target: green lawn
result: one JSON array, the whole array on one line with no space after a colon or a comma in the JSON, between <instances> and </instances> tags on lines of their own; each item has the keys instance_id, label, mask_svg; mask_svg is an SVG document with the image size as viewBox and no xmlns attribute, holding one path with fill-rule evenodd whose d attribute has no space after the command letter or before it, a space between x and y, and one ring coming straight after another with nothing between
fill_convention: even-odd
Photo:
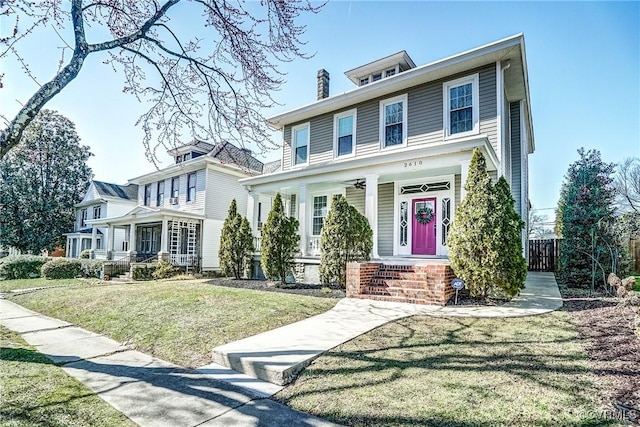
<instances>
[{"instance_id":1,"label":"green lawn","mask_svg":"<svg viewBox=\"0 0 640 427\"><path fill-rule=\"evenodd\" d=\"M633 290L640 292L640 276L635 276L635 284L633 288Z\"/></svg>"},{"instance_id":2,"label":"green lawn","mask_svg":"<svg viewBox=\"0 0 640 427\"><path fill-rule=\"evenodd\" d=\"M567 312L556 312L548 315L524 318L500 319L447 319L423 317L408 318L386 325L338 347L316 360L295 382L276 395L276 399L292 407L338 423L356 426L407 426L422 425L468 427L475 426L566 426L613 425L596 415L598 395L585 353Z\"/></svg>"},{"instance_id":3,"label":"green lawn","mask_svg":"<svg viewBox=\"0 0 640 427\"><path fill-rule=\"evenodd\" d=\"M65 426L135 426L132 422L75 379L67 375L61 368L54 365L44 356L25 343L19 336L0 326L0 426Z\"/></svg>"},{"instance_id":4,"label":"green lawn","mask_svg":"<svg viewBox=\"0 0 640 427\"><path fill-rule=\"evenodd\" d=\"M7 292L13 290L43 287L52 287L66 285L86 285L93 282L99 282L98 280L90 281L82 279L62 279L50 280L42 278L37 279L11 280L0 280L0 292Z\"/></svg>"},{"instance_id":5,"label":"green lawn","mask_svg":"<svg viewBox=\"0 0 640 427\"><path fill-rule=\"evenodd\" d=\"M49 316L65 320L92 331L105 334L120 342L125 342L138 350L186 367L197 367L210 363L212 349L219 345L273 329L323 312L334 306L338 300L207 285L203 280L144 282L131 284L100 286L77 286L46 289L26 294L8 296L12 301Z\"/></svg>"}]
</instances>

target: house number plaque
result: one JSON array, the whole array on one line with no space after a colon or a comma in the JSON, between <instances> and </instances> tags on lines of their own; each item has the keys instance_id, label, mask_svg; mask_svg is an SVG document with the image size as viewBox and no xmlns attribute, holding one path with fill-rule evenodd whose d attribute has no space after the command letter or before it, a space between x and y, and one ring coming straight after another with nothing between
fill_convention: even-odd
<instances>
[{"instance_id":1,"label":"house number plaque","mask_svg":"<svg viewBox=\"0 0 640 427\"><path fill-rule=\"evenodd\" d=\"M419 161L414 161L404 162L404 166L405 168L410 167L422 166L423 162L422 160L417 160Z\"/></svg>"}]
</instances>

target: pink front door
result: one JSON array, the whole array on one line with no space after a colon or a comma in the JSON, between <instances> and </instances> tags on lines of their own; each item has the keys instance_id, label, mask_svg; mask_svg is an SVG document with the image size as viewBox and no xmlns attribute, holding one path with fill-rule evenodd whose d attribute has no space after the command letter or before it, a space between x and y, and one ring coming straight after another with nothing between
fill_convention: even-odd
<instances>
[{"instance_id":1,"label":"pink front door","mask_svg":"<svg viewBox=\"0 0 640 427\"><path fill-rule=\"evenodd\" d=\"M436 198L422 198L420 199L413 199L412 204L412 254L419 255L436 255ZM431 218L429 221L428 215L429 209L431 212Z\"/></svg>"}]
</instances>

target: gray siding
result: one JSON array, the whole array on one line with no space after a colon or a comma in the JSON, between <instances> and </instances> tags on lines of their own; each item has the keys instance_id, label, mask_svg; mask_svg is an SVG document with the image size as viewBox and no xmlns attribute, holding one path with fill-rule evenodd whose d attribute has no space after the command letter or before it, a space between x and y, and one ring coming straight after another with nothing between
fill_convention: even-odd
<instances>
[{"instance_id":1,"label":"gray siding","mask_svg":"<svg viewBox=\"0 0 640 427\"><path fill-rule=\"evenodd\" d=\"M378 252L380 256L393 256L393 243L394 205L394 183L386 183L378 185Z\"/></svg>"},{"instance_id":2,"label":"gray siding","mask_svg":"<svg viewBox=\"0 0 640 427\"><path fill-rule=\"evenodd\" d=\"M350 186L346 188L346 199L348 203L352 205L363 215L365 215L365 190L356 189L356 188Z\"/></svg>"},{"instance_id":3,"label":"gray siding","mask_svg":"<svg viewBox=\"0 0 640 427\"><path fill-rule=\"evenodd\" d=\"M443 124L443 83L477 73L479 74L479 106L480 134L487 134L491 143L497 151L497 119L496 78L495 63L432 82L370 100L348 108L357 108L356 139L356 156L363 156L378 153L380 149L379 127L380 113L380 101L407 93L408 102L407 111L408 122L407 126L408 146L417 146L442 142L444 137ZM316 164L333 160L333 113L329 113L310 119L310 164ZM283 170L291 169L291 127L300 123L285 126L283 133Z\"/></svg>"},{"instance_id":4,"label":"gray siding","mask_svg":"<svg viewBox=\"0 0 640 427\"><path fill-rule=\"evenodd\" d=\"M509 162L511 166L511 180L510 184L512 194L515 200L515 210L522 215L522 206L521 183L522 179L521 160L521 139L520 116L520 102L514 102L509 104L510 128L510 140L508 145L510 148L510 155Z\"/></svg>"}]
</instances>

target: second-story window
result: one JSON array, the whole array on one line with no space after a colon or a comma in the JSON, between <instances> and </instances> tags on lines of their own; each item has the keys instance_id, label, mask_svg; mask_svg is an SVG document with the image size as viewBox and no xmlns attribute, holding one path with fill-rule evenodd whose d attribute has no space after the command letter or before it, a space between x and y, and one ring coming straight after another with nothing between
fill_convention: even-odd
<instances>
[{"instance_id":1,"label":"second-story window","mask_svg":"<svg viewBox=\"0 0 640 427\"><path fill-rule=\"evenodd\" d=\"M151 198L151 184L146 184L144 187L144 205L146 206L150 206Z\"/></svg>"},{"instance_id":2,"label":"second-story window","mask_svg":"<svg viewBox=\"0 0 640 427\"><path fill-rule=\"evenodd\" d=\"M80 221L80 228L82 228L86 226L87 214L87 209L83 209L81 210Z\"/></svg>"},{"instance_id":3,"label":"second-story window","mask_svg":"<svg viewBox=\"0 0 640 427\"><path fill-rule=\"evenodd\" d=\"M380 105L381 115L380 119L381 123L380 130L382 142L382 148L386 148L406 144L407 132L407 95L392 98L387 100L381 101Z\"/></svg>"},{"instance_id":4,"label":"second-story window","mask_svg":"<svg viewBox=\"0 0 640 427\"><path fill-rule=\"evenodd\" d=\"M293 158L293 165L302 165L308 163L309 132L309 123L304 123L306 124L296 126L292 128L293 140L292 145L294 149Z\"/></svg>"},{"instance_id":5,"label":"second-story window","mask_svg":"<svg viewBox=\"0 0 640 427\"><path fill-rule=\"evenodd\" d=\"M164 203L164 182L163 180L157 182L157 186L156 203L157 206L162 206Z\"/></svg>"},{"instance_id":6,"label":"second-story window","mask_svg":"<svg viewBox=\"0 0 640 427\"><path fill-rule=\"evenodd\" d=\"M179 196L179 177L173 177L171 181L171 198L175 199L177 200Z\"/></svg>"},{"instance_id":7,"label":"second-story window","mask_svg":"<svg viewBox=\"0 0 640 427\"><path fill-rule=\"evenodd\" d=\"M101 206L97 206L93 207L93 219L97 219L101 218Z\"/></svg>"},{"instance_id":8,"label":"second-story window","mask_svg":"<svg viewBox=\"0 0 640 427\"><path fill-rule=\"evenodd\" d=\"M338 114L334 116L334 146L336 157L347 156L354 154L355 141L356 110L351 110L346 112Z\"/></svg>"},{"instance_id":9,"label":"second-story window","mask_svg":"<svg viewBox=\"0 0 640 427\"><path fill-rule=\"evenodd\" d=\"M193 173L189 173L187 177L187 196L186 200L189 202L195 201L196 197L196 174L194 171Z\"/></svg>"},{"instance_id":10,"label":"second-story window","mask_svg":"<svg viewBox=\"0 0 640 427\"><path fill-rule=\"evenodd\" d=\"M479 114L478 107L478 74L455 80L444 84L444 122L445 136L460 136L479 132L478 119Z\"/></svg>"}]
</instances>

